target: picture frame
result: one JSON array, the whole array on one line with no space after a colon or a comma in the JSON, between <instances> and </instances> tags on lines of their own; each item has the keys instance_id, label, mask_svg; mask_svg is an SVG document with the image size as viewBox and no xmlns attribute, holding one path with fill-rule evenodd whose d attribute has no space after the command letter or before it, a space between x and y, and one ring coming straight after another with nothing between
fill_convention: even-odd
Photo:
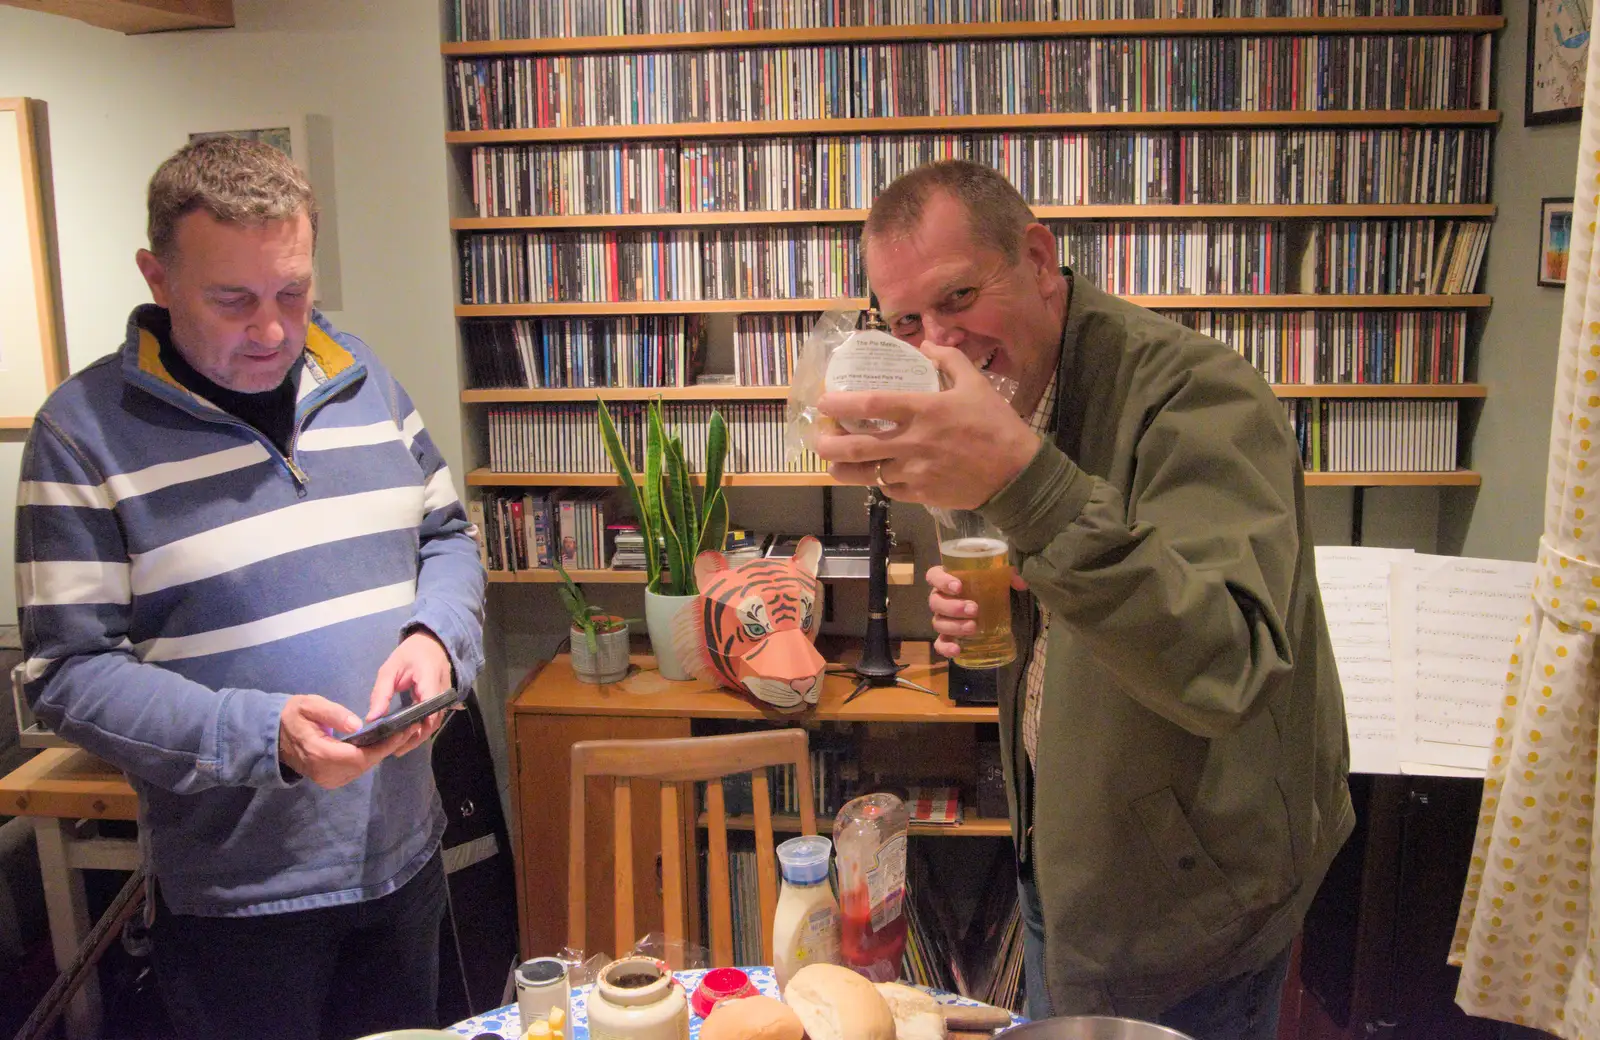
<instances>
[{"instance_id":1,"label":"picture frame","mask_svg":"<svg viewBox=\"0 0 1600 1040\"><path fill-rule=\"evenodd\" d=\"M1531 126L1578 121L1581 117L1587 69L1587 53L1589 42L1589 15L1587 7L1576 0L1529 0L1524 116L1525 125Z\"/></svg>"},{"instance_id":2,"label":"picture frame","mask_svg":"<svg viewBox=\"0 0 1600 1040\"><path fill-rule=\"evenodd\" d=\"M234 137L263 142L279 149L304 168L307 164L303 125L300 120L273 120L256 127L244 129L190 132L187 137L190 143L202 140L225 137Z\"/></svg>"},{"instance_id":3,"label":"picture frame","mask_svg":"<svg viewBox=\"0 0 1600 1040\"><path fill-rule=\"evenodd\" d=\"M66 376L67 364L48 159L43 130L45 111L44 102L27 98L0 98L0 429L28 430L39 407Z\"/></svg>"},{"instance_id":4,"label":"picture frame","mask_svg":"<svg viewBox=\"0 0 1600 1040\"><path fill-rule=\"evenodd\" d=\"M1549 197L1541 200L1537 285L1551 287L1565 287L1570 253L1573 212L1573 197Z\"/></svg>"}]
</instances>

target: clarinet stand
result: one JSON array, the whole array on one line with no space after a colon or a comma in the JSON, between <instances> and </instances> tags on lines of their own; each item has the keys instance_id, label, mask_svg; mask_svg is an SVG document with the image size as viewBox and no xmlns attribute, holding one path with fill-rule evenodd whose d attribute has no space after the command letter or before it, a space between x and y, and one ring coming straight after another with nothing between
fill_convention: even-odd
<instances>
[{"instance_id":1,"label":"clarinet stand","mask_svg":"<svg viewBox=\"0 0 1600 1040\"><path fill-rule=\"evenodd\" d=\"M907 666L895 662L890 650L887 613L888 559L892 536L888 524L888 500L876 486L868 489L869 551L868 621L860 659L854 666L829 669L827 674L853 676L857 685L843 703L848 703L870 688L902 686L934 695L934 691L899 676L899 672Z\"/></svg>"}]
</instances>

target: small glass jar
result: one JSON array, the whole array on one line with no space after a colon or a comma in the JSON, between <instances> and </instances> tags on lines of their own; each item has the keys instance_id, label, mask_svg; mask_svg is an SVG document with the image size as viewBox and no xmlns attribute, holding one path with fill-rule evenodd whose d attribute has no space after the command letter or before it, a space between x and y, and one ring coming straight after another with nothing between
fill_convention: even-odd
<instances>
[{"instance_id":1,"label":"small glass jar","mask_svg":"<svg viewBox=\"0 0 1600 1040\"><path fill-rule=\"evenodd\" d=\"M589 995L587 1009L589 1034L592 1040L689 1040L688 1003L683 989L663 962L649 957L628 957L613 962L601 971L597 983Z\"/></svg>"}]
</instances>

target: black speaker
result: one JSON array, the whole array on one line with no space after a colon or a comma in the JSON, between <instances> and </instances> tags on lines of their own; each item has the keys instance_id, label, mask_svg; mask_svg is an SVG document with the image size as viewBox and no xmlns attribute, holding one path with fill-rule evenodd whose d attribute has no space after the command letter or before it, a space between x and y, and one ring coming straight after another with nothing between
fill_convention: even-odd
<instances>
[{"instance_id":1,"label":"black speaker","mask_svg":"<svg viewBox=\"0 0 1600 1040\"><path fill-rule=\"evenodd\" d=\"M462 709L450 712L435 739L431 764L447 819L442 845L447 881L447 911L441 926L438 1010L440 1023L455 1022L500 1006L510 971L517 958L517 928L515 879L511 848L481 713L475 695L469 695Z\"/></svg>"},{"instance_id":2,"label":"black speaker","mask_svg":"<svg viewBox=\"0 0 1600 1040\"><path fill-rule=\"evenodd\" d=\"M969 705L989 705L998 703L998 686L1001 675L1006 673L1006 669L964 669L953 660L949 661L948 690L951 700L958 704Z\"/></svg>"}]
</instances>

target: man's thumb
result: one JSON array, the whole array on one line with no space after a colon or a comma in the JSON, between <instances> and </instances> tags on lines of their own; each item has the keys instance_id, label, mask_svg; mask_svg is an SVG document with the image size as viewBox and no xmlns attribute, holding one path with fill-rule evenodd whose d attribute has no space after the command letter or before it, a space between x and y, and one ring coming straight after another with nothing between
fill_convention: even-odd
<instances>
[{"instance_id":1,"label":"man's thumb","mask_svg":"<svg viewBox=\"0 0 1600 1040\"><path fill-rule=\"evenodd\" d=\"M959 386L975 378L981 378L981 374L963 352L956 348L938 345L925 340L918 349L934 363L944 377L943 382L947 388Z\"/></svg>"},{"instance_id":2,"label":"man's thumb","mask_svg":"<svg viewBox=\"0 0 1600 1040\"><path fill-rule=\"evenodd\" d=\"M307 695L301 706L301 715L320 725L348 732L353 732L361 727L361 720L347 708L318 695Z\"/></svg>"}]
</instances>

